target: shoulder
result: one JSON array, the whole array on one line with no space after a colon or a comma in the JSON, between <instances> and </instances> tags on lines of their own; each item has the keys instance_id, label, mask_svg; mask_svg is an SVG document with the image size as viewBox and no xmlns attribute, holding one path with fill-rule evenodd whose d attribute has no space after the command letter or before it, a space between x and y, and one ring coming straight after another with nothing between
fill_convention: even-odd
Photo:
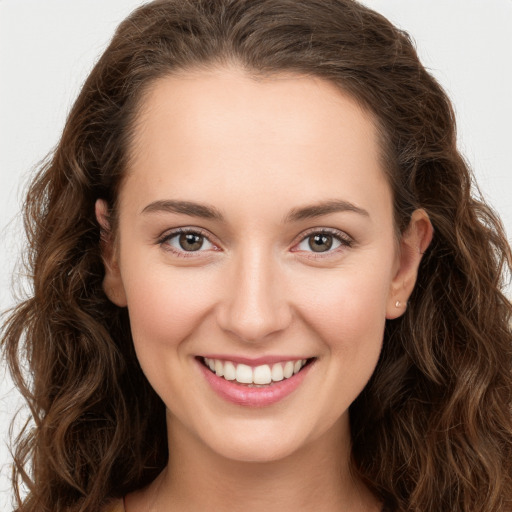
<instances>
[{"instance_id":1,"label":"shoulder","mask_svg":"<svg viewBox=\"0 0 512 512\"><path fill-rule=\"evenodd\" d=\"M125 512L123 501L124 500L120 499L111 502L104 507L101 512Z\"/></svg>"}]
</instances>

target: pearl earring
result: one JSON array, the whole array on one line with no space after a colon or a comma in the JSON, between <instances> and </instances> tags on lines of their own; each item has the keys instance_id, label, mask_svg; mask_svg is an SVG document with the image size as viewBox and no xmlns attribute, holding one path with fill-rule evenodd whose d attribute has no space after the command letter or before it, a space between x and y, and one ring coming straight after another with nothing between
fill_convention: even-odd
<instances>
[{"instance_id":1,"label":"pearl earring","mask_svg":"<svg viewBox=\"0 0 512 512\"><path fill-rule=\"evenodd\" d=\"M395 304L395 307L398 308L401 306L401 302L397 300Z\"/></svg>"}]
</instances>

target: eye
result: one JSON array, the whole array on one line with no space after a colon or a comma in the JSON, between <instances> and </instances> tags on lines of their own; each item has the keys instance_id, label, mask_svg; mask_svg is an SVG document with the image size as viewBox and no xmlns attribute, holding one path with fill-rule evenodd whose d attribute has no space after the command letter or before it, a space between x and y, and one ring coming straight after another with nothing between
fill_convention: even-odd
<instances>
[{"instance_id":1,"label":"eye","mask_svg":"<svg viewBox=\"0 0 512 512\"><path fill-rule=\"evenodd\" d=\"M320 233L309 236L305 239L299 245L300 250L307 250L306 246L314 252L326 252L341 245L340 241L335 239L333 235L330 234Z\"/></svg>"},{"instance_id":2,"label":"eye","mask_svg":"<svg viewBox=\"0 0 512 512\"><path fill-rule=\"evenodd\" d=\"M315 231L308 234L295 246L294 251L299 251L319 253L327 253L334 252L341 247L345 246L349 246L352 244L352 240L345 234L336 230L333 232L326 230L319 231Z\"/></svg>"},{"instance_id":3,"label":"eye","mask_svg":"<svg viewBox=\"0 0 512 512\"><path fill-rule=\"evenodd\" d=\"M198 231L181 229L165 235L159 242L166 249L181 255L185 255L182 253L202 252L210 250L215 250L216 246L208 239L206 235Z\"/></svg>"}]
</instances>

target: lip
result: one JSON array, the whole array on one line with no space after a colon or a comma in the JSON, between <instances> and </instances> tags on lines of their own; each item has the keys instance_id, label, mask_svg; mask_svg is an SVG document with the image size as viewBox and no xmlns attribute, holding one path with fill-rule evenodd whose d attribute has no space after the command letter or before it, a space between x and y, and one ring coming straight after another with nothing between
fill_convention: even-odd
<instances>
[{"instance_id":1,"label":"lip","mask_svg":"<svg viewBox=\"0 0 512 512\"><path fill-rule=\"evenodd\" d=\"M266 407L281 401L295 391L301 384L316 360L313 360L305 366L296 374L291 377L264 387L250 387L219 377L208 368L198 359L195 361L212 390L223 399L236 405L248 407ZM216 358L256 366L259 364L269 364L272 358L247 359L227 357L218 357ZM280 362L286 360L294 360L285 358L276 359L275 362ZM210 358L214 359L217 357L204 356Z\"/></svg>"}]
</instances>

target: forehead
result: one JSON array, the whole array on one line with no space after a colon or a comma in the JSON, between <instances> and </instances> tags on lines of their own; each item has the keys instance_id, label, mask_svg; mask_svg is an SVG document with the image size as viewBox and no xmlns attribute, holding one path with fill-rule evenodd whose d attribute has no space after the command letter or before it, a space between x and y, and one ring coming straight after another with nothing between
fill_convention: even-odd
<instances>
[{"instance_id":1,"label":"forehead","mask_svg":"<svg viewBox=\"0 0 512 512\"><path fill-rule=\"evenodd\" d=\"M192 199L211 200L211 193L235 187L249 198L279 190L282 198L290 196L298 202L310 202L329 192L335 195L351 192L353 201L358 201L358 192L366 191L367 196L380 193L378 187L388 187L382 167L376 125L371 115L354 100L329 82L318 78L295 75L276 75L266 78L255 78L237 69L228 68L189 72L165 77L155 82L144 97L137 121L126 182L136 182L140 195L145 191L157 196L167 188L172 194L193 195Z\"/></svg>"},{"instance_id":2,"label":"forehead","mask_svg":"<svg viewBox=\"0 0 512 512\"><path fill-rule=\"evenodd\" d=\"M151 84L141 102L136 124L140 130L135 130L148 142L146 131L176 128L174 135L187 135L187 129L192 132L198 145L227 145L236 139L238 144L245 141L248 145L255 141L262 141L264 135L270 142L272 135L280 134L281 139L273 141L276 145L313 144L322 138L326 143L340 135L339 129L357 123L360 133L354 130L354 137L363 133L370 142L375 136L375 122L372 114L334 84L318 77L293 74L274 74L264 77L247 73L235 67L185 71L161 78ZM344 130L346 139L349 130Z\"/></svg>"}]
</instances>

